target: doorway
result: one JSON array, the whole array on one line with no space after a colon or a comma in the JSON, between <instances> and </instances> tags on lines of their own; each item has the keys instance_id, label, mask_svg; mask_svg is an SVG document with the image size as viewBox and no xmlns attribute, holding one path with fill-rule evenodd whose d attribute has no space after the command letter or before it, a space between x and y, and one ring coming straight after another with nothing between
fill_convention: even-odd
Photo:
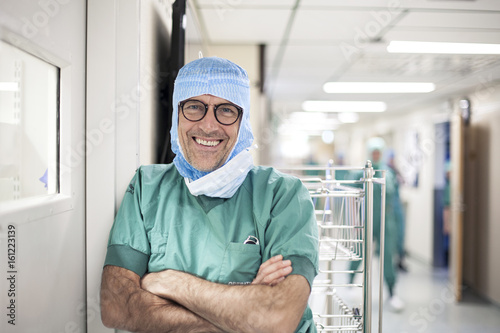
<instances>
[{"instance_id":1,"label":"doorway","mask_svg":"<svg viewBox=\"0 0 500 333\"><path fill-rule=\"evenodd\" d=\"M449 211L450 195L449 191L450 187L450 183L449 174L451 166L450 159L450 122L435 123L435 162L434 185L434 212L433 235L433 266L440 268L447 268L449 264L450 235L449 230Z\"/></svg>"}]
</instances>

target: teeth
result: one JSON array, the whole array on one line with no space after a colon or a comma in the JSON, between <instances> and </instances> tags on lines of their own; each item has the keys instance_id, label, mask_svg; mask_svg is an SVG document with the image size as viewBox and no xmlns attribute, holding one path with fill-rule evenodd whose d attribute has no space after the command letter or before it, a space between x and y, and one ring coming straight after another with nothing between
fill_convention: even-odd
<instances>
[{"instance_id":1,"label":"teeth","mask_svg":"<svg viewBox=\"0 0 500 333\"><path fill-rule=\"evenodd\" d=\"M197 143L206 146L215 146L219 144L220 142L219 140L213 141L208 141L197 138L195 139Z\"/></svg>"}]
</instances>

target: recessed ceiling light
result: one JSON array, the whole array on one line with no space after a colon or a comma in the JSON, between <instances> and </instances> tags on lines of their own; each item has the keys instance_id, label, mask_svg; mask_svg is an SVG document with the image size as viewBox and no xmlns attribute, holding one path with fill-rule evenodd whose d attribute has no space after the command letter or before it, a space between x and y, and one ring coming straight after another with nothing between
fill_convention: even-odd
<instances>
[{"instance_id":1,"label":"recessed ceiling light","mask_svg":"<svg viewBox=\"0 0 500 333\"><path fill-rule=\"evenodd\" d=\"M435 90L435 84L426 82L328 82L324 84L323 88L326 93L427 93Z\"/></svg>"},{"instance_id":2,"label":"recessed ceiling light","mask_svg":"<svg viewBox=\"0 0 500 333\"><path fill-rule=\"evenodd\" d=\"M405 41L391 41L386 50L391 53L425 53L448 54L500 54L500 44L465 43L437 42L406 41Z\"/></svg>"},{"instance_id":3,"label":"recessed ceiling light","mask_svg":"<svg viewBox=\"0 0 500 333\"><path fill-rule=\"evenodd\" d=\"M326 130L328 131L323 131L321 135L322 140L325 144L329 144L333 143L334 139L334 132L330 130Z\"/></svg>"},{"instance_id":4,"label":"recessed ceiling light","mask_svg":"<svg viewBox=\"0 0 500 333\"><path fill-rule=\"evenodd\" d=\"M305 101L301 104L304 111L324 112L382 112L386 111L387 107L385 102L379 101Z\"/></svg>"}]
</instances>

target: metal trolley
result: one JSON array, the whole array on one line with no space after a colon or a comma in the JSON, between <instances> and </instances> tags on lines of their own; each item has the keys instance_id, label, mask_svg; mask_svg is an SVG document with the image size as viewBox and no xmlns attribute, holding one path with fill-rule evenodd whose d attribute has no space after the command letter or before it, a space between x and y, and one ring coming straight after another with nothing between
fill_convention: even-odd
<instances>
[{"instance_id":1,"label":"metal trolley","mask_svg":"<svg viewBox=\"0 0 500 333\"><path fill-rule=\"evenodd\" d=\"M380 253L383 254L384 234L385 180L385 173L381 171L381 177L376 177L370 161L367 161L364 168L321 167L299 167L280 170L300 178L309 191L315 206L315 211L319 232L319 273L314 281L309 303L314 315L318 333L335 332L359 332L368 333L372 332L372 289L373 195L381 195ZM383 279L383 255L380 255L379 309L382 309ZM382 311L379 311L378 332L382 332ZM380 186L381 192L374 193L374 186L377 182Z\"/></svg>"}]
</instances>

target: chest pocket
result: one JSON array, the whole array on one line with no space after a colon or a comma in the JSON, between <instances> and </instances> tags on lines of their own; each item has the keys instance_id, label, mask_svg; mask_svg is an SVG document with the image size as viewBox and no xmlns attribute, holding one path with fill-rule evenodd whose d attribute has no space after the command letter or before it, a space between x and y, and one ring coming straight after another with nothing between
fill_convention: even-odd
<instances>
[{"instance_id":1,"label":"chest pocket","mask_svg":"<svg viewBox=\"0 0 500 333\"><path fill-rule=\"evenodd\" d=\"M253 244L233 243L229 243L226 248L222 262L219 280L220 283L233 284L247 284L252 282L256 275L261 264L262 258L260 252L260 246Z\"/></svg>"}]
</instances>

